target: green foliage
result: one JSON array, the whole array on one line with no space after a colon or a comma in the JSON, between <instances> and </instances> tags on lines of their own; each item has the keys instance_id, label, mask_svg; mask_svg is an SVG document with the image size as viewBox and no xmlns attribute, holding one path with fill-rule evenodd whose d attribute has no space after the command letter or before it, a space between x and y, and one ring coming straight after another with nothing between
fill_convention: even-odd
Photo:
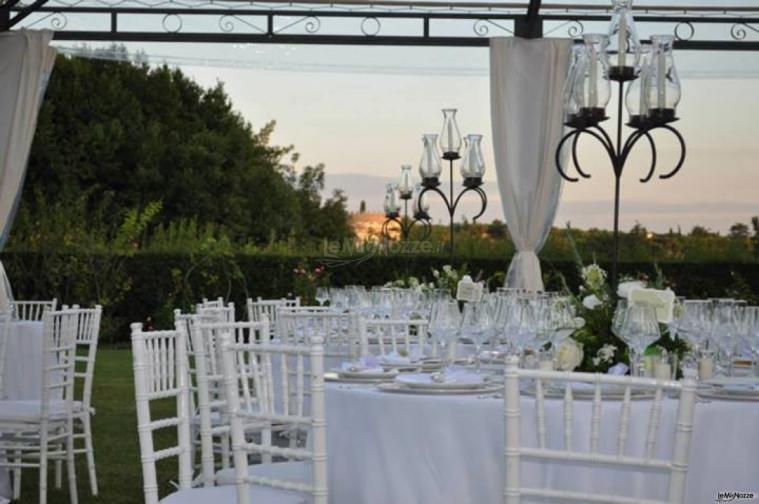
<instances>
[{"instance_id":1,"label":"green foliage","mask_svg":"<svg viewBox=\"0 0 759 504\"><path fill-rule=\"evenodd\" d=\"M60 243L61 233L76 224L77 211L87 216L88 224L112 234L119 225L139 225L122 221L129 211L145 211L152 202L162 201L160 211L151 215L151 224L167 227L193 221L200 227L211 226L234 242L262 246L273 240L286 240L294 235L299 244L326 238L339 240L351 235L344 197L340 192L322 202L320 194L324 186L324 166L305 167L299 175L294 164L298 157L290 147L270 146L273 122L256 131L234 109L221 83L206 90L176 69L113 61L60 57L57 61L41 108L19 212L27 216L15 224L11 243L18 247L35 248L40 239ZM42 217L48 220L49 229L30 237L29 225ZM290 165L280 161L289 153Z\"/></svg>"}]
</instances>

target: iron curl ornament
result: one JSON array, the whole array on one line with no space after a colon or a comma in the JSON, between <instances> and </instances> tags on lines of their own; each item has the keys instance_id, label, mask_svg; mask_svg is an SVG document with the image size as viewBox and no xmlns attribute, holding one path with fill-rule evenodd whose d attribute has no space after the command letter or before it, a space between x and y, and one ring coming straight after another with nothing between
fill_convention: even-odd
<instances>
[{"instance_id":1,"label":"iron curl ornament","mask_svg":"<svg viewBox=\"0 0 759 504\"><path fill-rule=\"evenodd\" d=\"M570 129L558 142L555 153L556 168L563 179L572 183L591 178L590 172L579 162L578 143L581 138L589 138L601 145L607 156L615 179L614 197L612 265L610 280L615 293L618 280L620 192L621 180L631 154L642 143L650 149L651 161L639 182L648 184L659 171L658 178L664 180L672 178L681 170L686 158L686 143L680 132L671 125L677 120L675 110L680 98L680 85L672 56L672 47L675 36L669 35L652 36L652 47L642 47L637 39L631 41L628 35L619 31L635 29L627 11L621 13L629 17L610 30L610 35L586 35L583 44L573 47L572 61L564 90L565 114L564 124ZM676 163L665 170L661 169L654 132L666 132L672 137L679 151ZM605 108L611 96L612 82L616 86L617 96L616 139L601 125L608 120ZM617 45L610 54L610 36L617 37ZM624 107L628 110L628 121L624 122ZM569 163L575 169L571 174L568 168ZM632 130L625 136L625 126Z\"/></svg>"}]
</instances>

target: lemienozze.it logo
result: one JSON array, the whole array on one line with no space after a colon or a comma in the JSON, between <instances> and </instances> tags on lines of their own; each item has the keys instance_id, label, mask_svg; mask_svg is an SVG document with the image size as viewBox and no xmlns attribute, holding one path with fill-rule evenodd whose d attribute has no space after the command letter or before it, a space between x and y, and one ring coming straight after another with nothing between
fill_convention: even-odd
<instances>
[{"instance_id":1,"label":"lemienozze.it logo","mask_svg":"<svg viewBox=\"0 0 759 504\"><path fill-rule=\"evenodd\" d=\"M722 503L727 502L739 501L754 500L759 500L757 493L751 492L718 492L717 498L715 500Z\"/></svg>"}]
</instances>

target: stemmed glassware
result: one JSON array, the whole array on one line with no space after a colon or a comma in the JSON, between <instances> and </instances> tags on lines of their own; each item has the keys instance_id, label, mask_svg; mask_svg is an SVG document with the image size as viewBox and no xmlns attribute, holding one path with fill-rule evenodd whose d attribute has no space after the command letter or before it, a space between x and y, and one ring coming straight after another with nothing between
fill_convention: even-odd
<instances>
[{"instance_id":1,"label":"stemmed glassware","mask_svg":"<svg viewBox=\"0 0 759 504\"><path fill-rule=\"evenodd\" d=\"M488 339L491 333L493 323L490 306L484 302L469 302L464 307L461 328L461 336L470 339L474 345L475 349L475 362L476 372L479 373L481 363L480 354L482 346Z\"/></svg>"},{"instance_id":2,"label":"stemmed glassware","mask_svg":"<svg viewBox=\"0 0 759 504\"><path fill-rule=\"evenodd\" d=\"M620 332L622 338L627 344L630 351L633 375L642 376L641 367L642 357L647 347L656 341L661 337L658 321L655 308L651 305L647 304L631 304L626 309Z\"/></svg>"},{"instance_id":3,"label":"stemmed glassware","mask_svg":"<svg viewBox=\"0 0 759 504\"><path fill-rule=\"evenodd\" d=\"M461 324L461 314L458 306L458 302L454 300L445 300L437 302L433 310L434 314L430 322L429 330L440 349L440 353L444 371L449 365L449 358L450 346L454 344L459 332Z\"/></svg>"},{"instance_id":4,"label":"stemmed glassware","mask_svg":"<svg viewBox=\"0 0 759 504\"><path fill-rule=\"evenodd\" d=\"M318 287L316 290L315 298L319 305L319 306L323 306L325 302L329 300L330 297L328 288L324 287Z\"/></svg>"}]
</instances>

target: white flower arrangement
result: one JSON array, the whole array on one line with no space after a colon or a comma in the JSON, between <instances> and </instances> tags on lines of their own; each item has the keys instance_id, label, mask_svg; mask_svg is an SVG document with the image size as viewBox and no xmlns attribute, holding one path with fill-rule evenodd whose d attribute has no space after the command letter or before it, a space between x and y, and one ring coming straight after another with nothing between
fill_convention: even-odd
<instances>
[{"instance_id":1,"label":"white flower arrangement","mask_svg":"<svg viewBox=\"0 0 759 504\"><path fill-rule=\"evenodd\" d=\"M610 344L604 344L597 352L595 357L592 358L593 365L598 366L603 363L612 363L614 355L617 350L617 346Z\"/></svg>"},{"instance_id":2,"label":"white flower arrangement","mask_svg":"<svg viewBox=\"0 0 759 504\"><path fill-rule=\"evenodd\" d=\"M586 286L591 290L599 290L603 288L605 284L607 275L605 270L604 270L595 263L588 265L581 268L581 277Z\"/></svg>"},{"instance_id":3,"label":"white flower arrangement","mask_svg":"<svg viewBox=\"0 0 759 504\"><path fill-rule=\"evenodd\" d=\"M584 356L582 344L571 338L566 338L558 348L556 360L557 360L557 368L562 371L571 371L578 367L582 363Z\"/></svg>"}]
</instances>

